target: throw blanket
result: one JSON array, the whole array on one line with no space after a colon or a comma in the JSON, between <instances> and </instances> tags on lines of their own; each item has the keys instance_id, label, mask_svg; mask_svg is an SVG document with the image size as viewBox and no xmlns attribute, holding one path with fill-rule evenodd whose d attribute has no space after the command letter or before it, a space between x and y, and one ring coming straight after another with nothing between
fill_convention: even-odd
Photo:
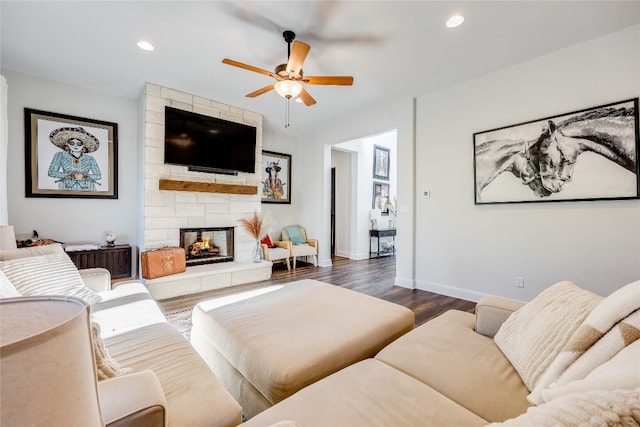
<instances>
[{"instance_id":1,"label":"throw blanket","mask_svg":"<svg viewBox=\"0 0 640 427\"><path fill-rule=\"evenodd\" d=\"M553 427L562 426L598 427L625 427L640 426L640 388L631 390L618 389L614 390L595 390L561 396L543 405L530 407L526 413L501 423L492 423L487 427L510 426L519 426Z\"/></svg>"},{"instance_id":2,"label":"throw blanket","mask_svg":"<svg viewBox=\"0 0 640 427\"><path fill-rule=\"evenodd\" d=\"M614 292L598 304L572 336L564 347L547 369L528 398L531 403L538 404L543 403L542 390L547 387L557 387L568 383L572 381L585 378L591 371L609 360L625 347L640 338L640 281L636 281Z\"/></svg>"}]
</instances>

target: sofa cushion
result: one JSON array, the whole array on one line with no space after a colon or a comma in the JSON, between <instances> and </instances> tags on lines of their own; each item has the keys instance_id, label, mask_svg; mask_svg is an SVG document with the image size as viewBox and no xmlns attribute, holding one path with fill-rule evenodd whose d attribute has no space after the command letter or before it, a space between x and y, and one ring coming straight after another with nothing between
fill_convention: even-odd
<instances>
[{"instance_id":1,"label":"sofa cushion","mask_svg":"<svg viewBox=\"0 0 640 427\"><path fill-rule=\"evenodd\" d=\"M0 298L20 297L21 295L6 276L2 270L0 270Z\"/></svg>"},{"instance_id":2,"label":"sofa cushion","mask_svg":"<svg viewBox=\"0 0 640 427\"><path fill-rule=\"evenodd\" d=\"M487 422L419 381L375 359L367 359L339 371L307 387L242 424L243 427L269 426L282 420L290 420L304 427L349 426L471 426L485 426Z\"/></svg>"},{"instance_id":3,"label":"sofa cushion","mask_svg":"<svg viewBox=\"0 0 640 427\"><path fill-rule=\"evenodd\" d=\"M395 341L378 353L376 359L386 363L428 385L440 393L488 421L502 421L523 413L530 405L526 398L529 392L516 371L490 338L474 332L474 314L451 310L420 326Z\"/></svg>"},{"instance_id":4,"label":"sofa cushion","mask_svg":"<svg viewBox=\"0 0 640 427\"><path fill-rule=\"evenodd\" d=\"M533 390L541 377L579 326L593 309L603 298L583 289L568 281L562 281L548 288L531 301L511 315L500 328L494 338L496 344L519 373L523 381L529 390Z\"/></svg>"},{"instance_id":5,"label":"sofa cushion","mask_svg":"<svg viewBox=\"0 0 640 427\"><path fill-rule=\"evenodd\" d=\"M166 323L156 323L104 339L105 344L113 358L123 366L132 367L136 372L149 369L155 373L163 389L167 402L168 426L228 426L239 425L241 421L241 408L230 395L189 343L176 328Z\"/></svg>"},{"instance_id":6,"label":"sofa cushion","mask_svg":"<svg viewBox=\"0 0 640 427\"><path fill-rule=\"evenodd\" d=\"M153 299L146 287L140 282L131 281L121 285L110 291L101 292L102 301L93 305L91 309L91 320L100 324L101 330L101 335L103 339L149 325L157 323L166 323L166 319L157 304Z\"/></svg>"},{"instance_id":7,"label":"sofa cushion","mask_svg":"<svg viewBox=\"0 0 640 427\"><path fill-rule=\"evenodd\" d=\"M69 257L64 253L54 253L52 254L12 259L0 262L0 268L6 275L19 293L25 296L38 295L57 295L72 296L80 298L90 305L102 300L99 295L85 286L77 269Z\"/></svg>"},{"instance_id":8,"label":"sofa cushion","mask_svg":"<svg viewBox=\"0 0 640 427\"><path fill-rule=\"evenodd\" d=\"M575 426L593 427L610 426L635 426L640 425L640 389L633 390L599 390L580 393L571 393L539 406L529 408L526 413L500 424L490 424L491 427L506 426L534 426L538 427Z\"/></svg>"}]
</instances>

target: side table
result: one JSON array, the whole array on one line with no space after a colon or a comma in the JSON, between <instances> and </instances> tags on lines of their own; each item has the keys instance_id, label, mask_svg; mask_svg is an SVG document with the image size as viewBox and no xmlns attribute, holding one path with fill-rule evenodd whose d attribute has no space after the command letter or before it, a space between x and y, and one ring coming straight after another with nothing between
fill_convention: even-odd
<instances>
[{"instance_id":1,"label":"side table","mask_svg":"<svg viewBox=\"0 0 640 427\"><path fill-rule=\"evenodd\" d=\"M370 258L379 257L385 255L395 255L395 243L396 229L371 229L370 232L370 238L376 238L377 242L377 251L371 251L371 240L370 243ZM391 249L380 249L380 238L384 237L393 237L393 244Z\"/></svg>"},{"instance_id":2,"label":"side table","mask_svg":"<svg viewBox=\"0 0 640 427\"><path fill-rule=\"evenodd\" d=\"M110 271L112 279L131 278L132 249L130 245L116 245L111 247L105 246L95 249L66 252L78 269L82 269L99 267L104 268Z\"/></svg>"}]
</instances>

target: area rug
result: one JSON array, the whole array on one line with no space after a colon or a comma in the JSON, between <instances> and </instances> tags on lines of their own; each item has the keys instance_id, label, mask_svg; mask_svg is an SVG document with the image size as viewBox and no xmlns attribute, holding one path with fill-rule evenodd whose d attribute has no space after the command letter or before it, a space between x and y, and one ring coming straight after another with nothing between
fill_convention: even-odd
<instances>
[{"instance_id":1,"label":"area rug","mask_svg":"<svg viewBox=\"0 0 640 427\"><path fill-rule=\"evenodd\" d=\"M166 312L165 316L168 322L179 330L182 335L188 340L190 340L190 334L192 326L191 318L193 307L189 308Z\"/></svg>"}]
</instances>

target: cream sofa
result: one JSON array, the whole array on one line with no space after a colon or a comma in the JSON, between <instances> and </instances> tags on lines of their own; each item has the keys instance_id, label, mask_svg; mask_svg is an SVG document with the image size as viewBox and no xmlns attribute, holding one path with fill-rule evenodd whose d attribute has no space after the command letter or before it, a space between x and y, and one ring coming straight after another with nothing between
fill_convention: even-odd
<instances>
[{"instance_id":1,"label":"cream sofa","mask_svg":"<svg viewBox=\"0 0 640 427\"><path fill-rule=\"evenodd\" d=\"M22 289L33 295L41 284L22 279L43 276L46 287L57 280L65 286L78 280L78 272L83 283L73 289L62 288L49 291L80 292L83 299L91 301L91 320L99 325L103 341L108 353L121 367L133 370L133 374L117 376L98 382L102 417L106 425L129 426L152 425L185 426L233 426L241 423L241 408L179 331L168 323L158 306L142 283L135 281L119 282L112 290L109 272L104 269L77 270L60 245L49 245L0 252L0 275L4 276L3 290L7 291L7 278L18 291Z\"/></svg>"},{"instance_id":2,"label":"cream sofa","mask_svg":"<svg viewBox=\"0 0 640 427\"><path fill-rule=\"evenodd\" d=\"M243 427L279 425L277 426L483 426L491 423L522 426L603 425L638 425L640 419L640 351L640 330L640 282L631 283L605 299L583 290L566 281L553 286L528 304L503 298L490 297L478 302L475 315L459 311L449 311L395 340L374 357L349 366L309 386L243 423ZM622 329L629 332L627 341L612 345L616 331L624 322ZM577 353L570 343L584 343L587 338L595 341L588 350ZM598 328L604 329L599 340L589 333ZM581 364L582 375L577 377L571 368ZM611 354L602 357L603 347Z\"/></svg>"}]
</instances>

